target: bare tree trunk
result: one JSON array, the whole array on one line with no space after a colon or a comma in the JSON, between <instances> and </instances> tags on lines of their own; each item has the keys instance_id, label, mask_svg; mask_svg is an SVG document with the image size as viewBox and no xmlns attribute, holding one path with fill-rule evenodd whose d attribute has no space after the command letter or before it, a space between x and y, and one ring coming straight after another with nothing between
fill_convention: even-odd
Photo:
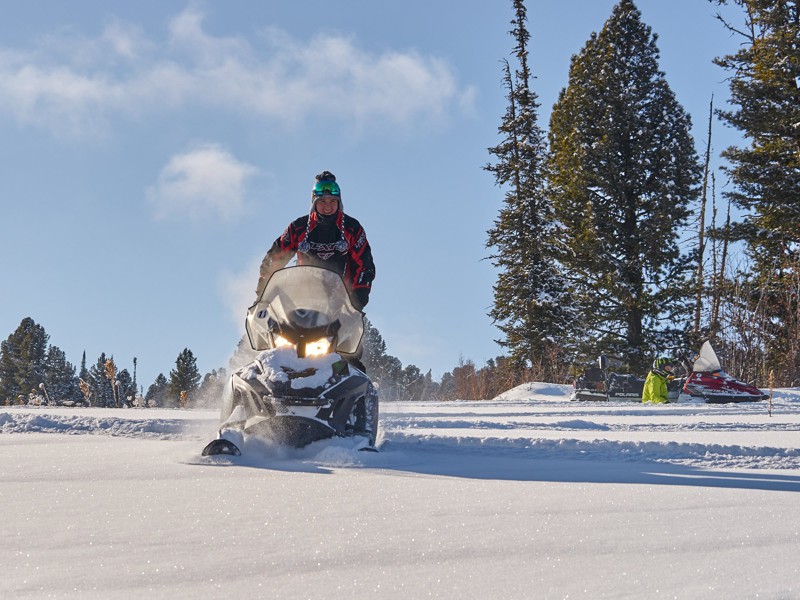
<instances>
[{"instance_id":1,"label":"bare tree trunk","mask_svg":"<svg viewBox=\"0 0 800 600\"><path fill-rule=\"evenodd\" d=\"M725 276L728 247L728 236L730 228L731 210L731 203L729 199L728 203L725 229L725 233L723 240L718 274L715 276L718 282L712 307L712 312L710 332L710 338L716 336L719 328L719 319L720 305L722 301L722 289L725 284Z\"/></svg>"},{"instance_id":2,"label":"bare tree trunk","mask_svg":"<svg viewBox=\"0 0 800 600\"><path fill-rule=\"evenodd\" d=\"M696 342L700 342L700 333L702 304L704 287L704 249L705 239L704 235L705 221L705 215L707 200L712 133L713 111L713 95L712 93L709 109L707 147L705 157L703 190L700 209L698 232L697 283L696 302L693 334Z\"/></svg>"}]
</instances>

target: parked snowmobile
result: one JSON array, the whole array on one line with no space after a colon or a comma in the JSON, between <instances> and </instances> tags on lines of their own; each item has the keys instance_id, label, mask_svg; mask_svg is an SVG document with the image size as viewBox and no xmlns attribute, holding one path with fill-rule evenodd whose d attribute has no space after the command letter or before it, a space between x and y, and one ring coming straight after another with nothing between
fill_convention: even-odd
<instances>
[{"instance_id":1,"label":"parked snowmobile","mask_svg":"<svg viewBox=\"0 0 800 600\"><path fill-rule=\"evenodd\" d=\"M693 363L686 361L685 367L688 373L679 400L685 402L723 403L760 401L769 397L754 386L736 379L722 370L719 360L709 341L705 341L700 351Z\"/></svg>"},{"instance_id":2,"label":"parked snowmobile","mask_svg":"<svg viewBox=\"0 0 800 600\"><path fill-rule=\"evenodd\" d=\"M600 355L597 366L587 367L582 375L578 377L574 384L574 389L571 400L584 401L641 402L645 379L630 373L618 373L609 370L610 366L619 367L623 366L622 362L615 359L610 359ZM678 400L683 381L677 379L668 381L668 399L673 402Z\"/></svg>"},{"instance_id":3,"label":"parked snowmobile","mask_svg":"<svg viewBox=\"0 0 800 600\"><path fill-rule=\"evenodd\" d=\"M365 449L374 449L378 428L378 393L358 362L361 353L364 328L363 313L353 307L342 278L336 273L316 266L295 266L275 271L257 302L248 309L246 329L251 348L259 353L254 360L231 374L230 387L223 401L219 437L204 447L203 456L220 454L239 455L246 436L256 436L298 448L313 442L334 437L362 437Z\"/></svg>"},{"instance_id":4,"label":"parked snowmobile","mask_svg":"<svg viewBox=\"0 0 800 600\"><path fill-rule=\"evenodd\" d=\"M596 366L587 367L582 375L578 377L574 384L574 391L571 399L581 401L609 401L613 402L620 401L636 402L641 401L644 379L628 373L618 373L609 371L610 362L614 362L614 366L622 366L621 362L610 360L605 356L600 356Z\"/></svg>"}]
</instances>

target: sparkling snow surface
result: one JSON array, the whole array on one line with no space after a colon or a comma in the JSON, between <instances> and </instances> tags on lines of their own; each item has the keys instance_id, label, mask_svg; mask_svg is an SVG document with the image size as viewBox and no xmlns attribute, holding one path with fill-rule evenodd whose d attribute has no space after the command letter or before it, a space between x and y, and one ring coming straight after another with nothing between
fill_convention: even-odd
<instances>
[{"instance_id":1,"label":"sparkling snow surface","mask_svg":"<svg viewBox=\"0 0 800 600\"><path fill-rule=\"evenodd\" d=\"M731 405L647 405L568 402L569 387L529 383L488 402L382 404L380 453L355 452L347 441L331 441L296 451L253 442L241 457L202 458L200 451L219 425L215 411L0 407L0 540L0 598L484 598L800 598L800 389L777 391L771 418L766 403Z\"/></svg>"}]
</instances>

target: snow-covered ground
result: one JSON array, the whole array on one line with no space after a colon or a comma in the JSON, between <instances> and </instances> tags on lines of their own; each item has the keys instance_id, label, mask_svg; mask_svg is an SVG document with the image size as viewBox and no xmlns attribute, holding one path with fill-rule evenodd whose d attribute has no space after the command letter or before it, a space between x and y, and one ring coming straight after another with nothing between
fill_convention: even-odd
<instances>
[{"instance_id":1,"label":"snow-covered ground","mask_svg":"<svg viewBox=\"0 0 800 600\"><path fill-rule=\"evenodd\" d=\"M800 389L776 391L772 417L766 403L714 406L569 403L569 387L529 383L488 402L382 404L380 453L355 452L344 442L318 443L300 451L251 444L242 457L203 458L199 450L213 436L218 417L214 411L118 410L0 407L0 565L0 598L504 598L799 598L800 586Z\"/></svg>"}]
</instances>

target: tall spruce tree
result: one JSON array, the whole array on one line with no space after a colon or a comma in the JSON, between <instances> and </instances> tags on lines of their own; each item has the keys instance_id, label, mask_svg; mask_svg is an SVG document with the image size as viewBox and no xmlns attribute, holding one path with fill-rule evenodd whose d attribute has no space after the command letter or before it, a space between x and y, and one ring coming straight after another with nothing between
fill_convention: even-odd
<instances>
[{"instance_id":1,"label":"tall spruce tree","mask_svg":"<svg viewBox=\"0 0 800 600\"><path fill-rule=\"evenodd\" d=\"M741 232L747 241L758 267L769 271L800 243L800 83L797 79L800 75L800 7L794 0L731 0L744 9L745 26L740 28L723 21L728 28L741 36L743 43L738 53L715 59L716 63L731 73L730 85L732 110L718 112L725 121L745 134L750 144L744 148L730 147L722 154L731 164L729 171L736 188L725 194L739 207L749 211Z\"/></svg>"},{"instance_id":2,"label":"tall spruce tree","mask_svg":"<svg viewBox=\"0 0 800 600\"><path fill-rule=\"evenodd\" d=\"M39 385L45 382L45 366L49 336L43 327L39 325L30 317L26 317L21 322L17 329L4 341L0 345L0 401L14 403L19 395L26 397L31 392L39 393Z\"/></svg>"},{"instance_id":3,"label":"tall spruce tree","mask_svg":"<svg viewBox=\"0 0 800 600\"><path fill-rule=\"evenodd\" d=\"M560 275L553 246L553 215L545 180L546 151L545 136L538 124L538 99L530 85L532 77L527 47L530 36L526 28L526 10L523 0L513 0L515 15L510 33L517 43L513 51L518 65L513 74L508 61L504 61L503 84L507 91L508 106L499 128L503 140L496 146L488 149L497 161L483 167L494 175L496 184L506 189L503 207L488 234L487 246L492 252L490 257L498 272L492 309L488 313L504 336L497 342L507 348L517 367L521 370L531 365L551 365L565 344L564 335L571 321L568 311L570 304L566 299L564 282Z\"/></svg>"},{"instance_id":4,"label":"tall spruce tree","mask_svg":"<svg viewBox=\"0 0 800 600\"><path fill-rule=\"evenodd\" d=\"M795 0L729 0L743 9L744 26L737 26L720 18L726 27L740 37L743 43L738 52L719 58L714 62L730 72L731 109L718 112L725 121L743 133L748 142L746 147L729 147L722 155L731 163L728 170L735 187L725 194L733 203L746 211L743 221L734 227L734 235L746 242L753 269L751 286L760 292L751 297L753 311L762 315L767 341L765 370L775 369L779 380L791 383L800 379L800 353L798 341L800 329L800 310L798 282L800 278L800 7Z\"/></svg>"},{"instance_id":5,"label":"tall spruce tree","mask_svg":"<svg viewBox=\"0 0 800 600\"><path fill-rule=\"evenodd\" d=\"M156 378L153 384L150 385L146 394L145 399L148 406L163 407L167 405L167 398L169 383L163 373L160 373Z\"/></svg>"},{"instance_id":6,"label":"tall spruce tree","mask_svg":"<svg viewBox=\"0 0 800 600\"><path fill-rule=\"evenodd\" d=\"M117 398L121 406L132 406L137 393L137 390L130 372L126 369L122 369L117 374L116 380L119 382L117 389L119 397Z\"/></svg>"},{"instance_id":7,"label":"tall spruce tree","mask_svg":"<svg viewBox=\"0 0 800 600\"><path fill-rule=\"evenodd\" d=\"M82 397L78 384L75 367L67 360L64 352L57 347L50 345L45 362L45 372L44 383L50 399L58 403L65 401L80 401Z\"/></svg>"},{"instance_id":8,"label":"tall spruce tree","mask_svg":"<svg viewBox=\"0 0 800 600\"><path fill-rule=\"evenodd\" d=\"M77 376L85 381L88 379L89 374L88 370L86 366L86 354L85 349L82 354L81 364L80 365L80 369Z\"/></svg>"},{"instance_id":9,"label":"tall spruce tree","mask_svg":"<svg viewBox=\"0 0 800 600\"><path fill-rule=\"evenodd\" d=\"M113 382L108 378L106 365L108 360L104 352L98 358L96 363L88 369L88 380L86 380L91 390L91 402L92 406L105 407L112 407L116 404Z\"/></svg>"},{"instance_id":10,"label":"tall spruce tree","mask_svg":"<svg viewBox=\"0 0 800 600\"><path fill-rule=\"evenodd\" d=\"M586 359L602 351L623 357L634 370L644 370L650 352L679 341L690 323L691 257L682 255L677 242L680 227L687 222L689 201L697 196L701 169L690 132L691 120L676 99L658 66L657 36L641 20L641 14L632 0L621 0L599 34L594 32L582 50L572 58L567 89L562 90L552 113L550 126L551 180L556 211L568 249L562 257L570 272L584 329L584 350Z\"/></svg>"},{"instance_id":11,"label":"tall spruce tree","mask_svg":"<svg viewBox=\"0 0 800 600\"><path fill-rule=\"evenodd\" d=\"M178 356L176 360L176 366L170 373L170 377L167 396L169 404L176 407L179 404L181 391L186 393L190 402L194 399L195 392L198 390L201 379L201 375L196 364L196 359L191 351L186 347Z\"/></svg>"}]
</instances>

